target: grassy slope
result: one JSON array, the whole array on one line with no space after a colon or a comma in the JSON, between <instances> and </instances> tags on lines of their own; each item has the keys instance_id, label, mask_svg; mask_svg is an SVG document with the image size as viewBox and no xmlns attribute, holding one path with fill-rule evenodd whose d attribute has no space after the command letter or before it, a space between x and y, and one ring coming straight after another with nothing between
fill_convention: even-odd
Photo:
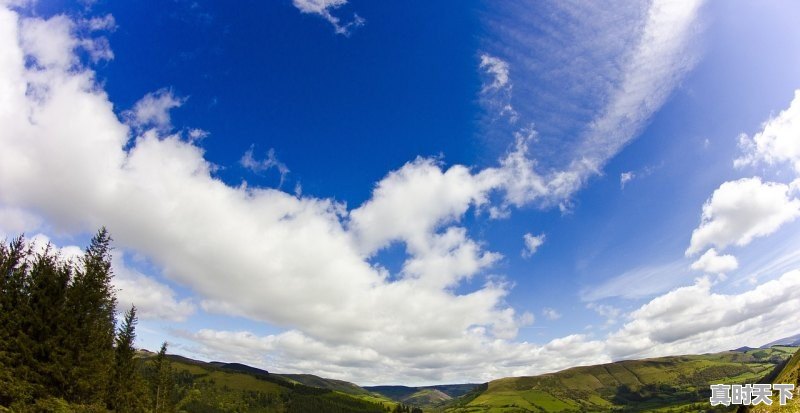
<instances>
[{"instance_id":1,"label":"grassy slope","mask_svg":"<svg viewBox=\"0 0 800 413\"><path fill-rule=\"evenodd\" d=\"M414 387L395 385L373 386L366 386L364 389L396 401L411 405L424 407L438 405L445 401L463 396L467 394L480 385L478 384L448 384L444 385L439 385Z\"/></svg>"},{"instance_id":2,"label":"grassy slope","mask_svg":"<svg viewBox=\"0 0 800 413\"><path fill-rule=\"evenodd\" d=\"M437 389L426 388L419 390L401 401L406 404L417 406L428 406L438 404L453 398Z\"/></svg>"},{"instance_id":3,"label":"grassy slope","mask_svg":"<svg viewBox=\"0 0 800 413\"><path fill-rule=\"evenodd\" d=\"M290 381L313 387L328 389L353 395L366 396L373 394L367 390L352 383L344 381L332 379L328 379L309 374L274 374L277 376L285 378Z\"/></svg>"},{"instance_id":4,"label":"grassy slope","mask_svg":"<svg viewBox=\"0 0 800 413\"><path fill-rule=\"evenodd\" d=\"M751 409L750 412L755 413L768 413L778 412L782 413L793 412L793 413L800 412L800 350L799 348L792 358L788 361L786 365L771 383L780 383L795 384L795 390L793 399L788 401L786 406L779 406L777 393L774 393L773 402L773 406L768 406L760 405Z\"/></svg>"},{"instance_id":5,"label":"grassy slope","mask_svg":"<svg viewBox=\"0 0 800 413\"><path fill-rule=\"evenodd\" d=\"M384 411L386 407L392 408L396 403L386 398L374 395L362 389L357 395L329 388L334 382L339 387L352 391L351 386L359 388L351 383L336 381L325 383L326 387L317 387L272 374L249 373L235 369L227 369L219 363L211 364L176 356L169 356L178 378L179 384L184 383L189 390L185 392L178 406L188 411L201 411L226 412L230 411L265 412L291 412L293 404L296 411L300 405L311 407L299 409L305 411L319 405L336 406L345 411ZM372 407L365 402L372 403Z\"/></svg>"},{"instance_id":6,"label":"grassy slope","mask_svg":"<svg viewBox=\"0 0 800 413\"><path fill-rule=\"evenodd\" d=\"M708 408L708 386L712 383L749 383L759 381L792 355L796 348L775 347L771 349L754 349L742 352L726 352L714 354L667 357L641 360L623 361L608 364L573 368L556 373L530 377L506 378L490 382L485 390L468 403L454 402L452 406L440 409L449 413L481 412L504 413L531 411L598 411L621 410L624 406L626 411L692 411Z\"/></svg>"}]
</instances>

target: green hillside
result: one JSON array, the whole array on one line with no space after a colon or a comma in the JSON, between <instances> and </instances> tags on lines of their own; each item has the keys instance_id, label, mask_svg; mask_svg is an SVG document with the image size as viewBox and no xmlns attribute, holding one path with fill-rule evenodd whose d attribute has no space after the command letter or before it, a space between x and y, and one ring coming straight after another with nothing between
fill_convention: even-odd
<instances>
[{"instance_id":1,"label":"green hillside","mask_svg":"<svg viewBox=\"0 0 800 413\"><path fill-rule=\"evenodd\" d=\"M434 394L442 393L448 397L438 396L444 399L450 399L464 396L480 385L468 383L466 384L451 384L424 386L414 387L398 385L364 386L363 388L371 392L379 394L396 401L405 402L416 395L423 395L432 393L431 391L436 391Z\"/></svg>"},{"instance_id":2,"label":"green hillside","mask_svg":"<svg viewBox=\"0 0 800 413\"><path fill-rule=\"evenodd\" d=\"M418 406L430 406L439 404L444 401L451 400L451 397L439 390L435 389L421 389L403 400L403 403Z\"/></svg>"},{"instance_id":3,"label":"green hillside","mask_svg":"<svg viewBox=\"0 0 800 413\"><path fill-rule=\"evenodd\" d=\"M784 367L772 382L773 383L795 384L795 389L793 399L789 400L785 406L780 406L777 401L777 393L774 394L773 401L773 405L769 406L760 405L747 411L754 413L779 413L796 413L800 412L800 348L798 350L791 359L790 358Z\"/></svg>"},{"instance_id":4,"label":"green hillside","mask_svg":"<svg viewBox=\"0 0 800 413\"><path fill-rule=\"evenodd\" d=\"M372 393L367 390L352 383L340 380L328 379L309 374L277 374L275 375L284 378L288 381L301 384L312 387L327 389L353 395L364 396L372 396Z\"/></svg>"},{"instance_id":5,"label":"green hillside","mask_svg":"<svg viewBox=\"0 0 800 413\"><path fill-rule=\"evenodd\" d=\"M559 372L537 376L505 378L489 382L484 390L453 401L438 411L452 413L468 413L487 412L491 413L585 411L708 411L709 383L754 383L767 376L792 356L797 348L778 346L769 349L753 349L712 354L665 357L640 360L624 361L600 365L573 368Z\"/></svg>"},{"instance_id":6,"label":"green hillside","mask_svg":"<svg viewBox=\"0 0 800 413\"><path fill-rule=\"evenodd\" d=\"M358 412L383 413L397 404L387 399L374 395L350 383L325 379L307 375L298 375L307 382L309 377L315 377L314 382L327 387L318 387L304 384L297 380L236 364L206 363L177 356L169 356L174 372L176 387L175 395L177 410L196 413L211 412L215 413L232 412ZM334 383L350 392L329 389L330 383ZM142 359L145 365L151 361L152 357L148 356ZM360 389L357 395L355 389Z\"/></svg>"}]
</instances>

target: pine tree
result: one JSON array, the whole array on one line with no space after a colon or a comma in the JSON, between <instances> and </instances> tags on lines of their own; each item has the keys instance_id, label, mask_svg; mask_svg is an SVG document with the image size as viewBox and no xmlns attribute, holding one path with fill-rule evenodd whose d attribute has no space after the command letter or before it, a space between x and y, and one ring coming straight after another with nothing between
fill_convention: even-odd
<instances>
[{"instance_id":1,"label":"pine tree","mask_svg":"<svg viewBox=\"0 0 800 413\"><path fill-rule=\"evenodd\" d=\"M26 312L27 303L26 290L28 269L30 265L29 258L31 251L25 244L24 236L20 236L7 245L0 243L0 405L8 406L16 401L27 400L33 397L31 385L26 381L27 375L26 367L23 363L22 350L20 346L19 333L23 319L22 315Z\"/></svg>"},{"instance_id":2,"label":"pine tree","mask_svg":"<svg viewBox=\"0 0 800 413\"><path fill-rule=\"evenodd\" d=\"M151 380L151 396L154 402L153 409L153 413L170 412L174 412L173 393L175 388L171 361L166 357L167 343L163 342L160 350L153 363L153 372Z\"/></svg>"},{"instance_id":3,"label":"pine tree","mask_svg":"<svg viewBox=\"0 0 800 413\"><path fill-rule=\"evenodd\" d=\"M108 402L109 406L117 412L122 413L138 412L142 410L141 389L142 385L138 375L133 344L135 340L135 326L137 322L136 313L136 307L132 306L126 314L123 323L118 330L115 342L115 358L109 387Z\"/></svg>"},{"instance_id":4,"label":"pine tree","mask_svg":"<svg viewBox=\"0 0 800 413\"><path fill-rule=\"evenodd\" d=\"M85 404L96 404L102 402L107 392L107 384L114 358L114 348L115 312L116 298L111 282L112 277L110 247L111 238L104 227L94 236L81 261L82 267L77 270L67 293L66 310L68 316L66 327L71 334L65 345L65 350L71 359L69 364L67 397L69 401Z\"/></svg>"},{"instance_id":5,"label":"pine tree","mask_svg":"<svg viewBox=\"0 0 800 413\"><path fill-rule=\"evenodd\" d=\"M42 393L35 396L42 397L47 396L64 397L67 383L68 363L63 344L67 339L69 333L65 330L66 306L66 296L70 279L72 275L72 266L54 253L49 244L44 251L36 255L31 267L27 289L28 304L25 309L29 312L22 316L22 327L20 331L20 340L25 340L24 346L28 349L26 363L32 370L30 380L42 389Z\"/></svg>"}]
</instances>

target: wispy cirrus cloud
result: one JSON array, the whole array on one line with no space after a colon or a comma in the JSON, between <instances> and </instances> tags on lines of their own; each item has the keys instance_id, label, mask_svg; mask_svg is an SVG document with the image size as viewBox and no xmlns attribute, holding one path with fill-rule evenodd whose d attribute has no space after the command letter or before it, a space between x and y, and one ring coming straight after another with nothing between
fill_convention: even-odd
<instances>
[{"instance_id":1,"label":"wispy cirrus cloud","mask_svg":"<svg viewBox=\"0 0 800 413\"><path fill-rule=\"evenodd\" d=\"M286 177L290 171L286 165L276 157L274 147L268 150L266 158L258 161L254 156L254 145L250 145L252 146L247 150L239 161L240 165L249 170L256 173L264 172L273 168L277 170L280 176L280 179L278 187L282 187Z\"/></svg>"},{"instance_id":2,"label":"wispy cirrus cloud","mask_svg":"<svg viewBox=\"0 0 800 413\"><path fill-rule=\"evenodd\" d=\"M500 78L504 84L514 83L514 94L509 104L524 124L535 123L537 132L535 151L541 175L547 175L546 170L561 171L551 177L569 181L556 196L569 196L590 177L600 173L605 163L640 133L651 117L664 103L681 79L695 64L698 55L691 42L698 29L698 15L702 1L655 0L646 7L639 3L621 2L600 5L571 2L546 3L534 2L494 5L483 16L489 28L484 41L491 57L503 62L503 66L489 65L489 60L482 58L481 67L499 67L504 76L495 78L487 87L496 87Z\"/></svg>"},{"instance_id":3,"label":"wispy cirrus cloud","mask_svg":"<svg viewBox=\"0 0 800 413\"><path fill-rule=\"evenodd\" d=\"M350 35L353 29L364 25L367 20L354 13L352 20L344 24L339 17L333 15L332 11L347 4L348 0L293 0L293 5L302 13L318 15L326 20L333 26L336 33L346 36Z\"/></svg>"}]
</instances>

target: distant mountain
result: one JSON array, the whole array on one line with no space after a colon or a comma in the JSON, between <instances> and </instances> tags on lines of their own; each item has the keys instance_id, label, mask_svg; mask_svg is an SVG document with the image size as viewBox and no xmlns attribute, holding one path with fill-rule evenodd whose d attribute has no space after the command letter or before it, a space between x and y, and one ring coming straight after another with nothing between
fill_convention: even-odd
<instances>
[{"instance_id":1,"label":"distant mountain","mask_svg":"<svg viewBox=\"0 0 800 413\"><path fill-rule=\"evenodd\" d=\"M787 337L771 342L761 346L762 349L771 347L776 345L791 346L800 346L800 334Z\"/></svg>"},{"instance_id":2,"label":"distant mountain","mask_svg":"<svg viewBox=\"0 0 800 413\"><path fill-rule=\"evenodd\" d=\"M710 383L755 383L767 379L783 369L787 361L799 350L795 347L775 346L767 349L743 349L712 354L677 356L623 361L593 366L577 367L554 373L528 377L511 377L492 381L469 394L446 402L432 411L447 413L512 413L529 411L544 412L601 412L622 410L633 412L656 411L709 411L708 396Z\"/></svg>"},{"instance_id":3,"label":"distant mountain","mask_svg":"<svg viewBox=\"0 0 800 413\"><path fill-rule=\"evenodd\" d=\"M448 384L441 385L414 387L395 385L371 386L364 386L365 389L396 401L417 406L428 406L438 404L443 401L463 396L477 387L480 384Z\"/></svg>"}]
</instances>

